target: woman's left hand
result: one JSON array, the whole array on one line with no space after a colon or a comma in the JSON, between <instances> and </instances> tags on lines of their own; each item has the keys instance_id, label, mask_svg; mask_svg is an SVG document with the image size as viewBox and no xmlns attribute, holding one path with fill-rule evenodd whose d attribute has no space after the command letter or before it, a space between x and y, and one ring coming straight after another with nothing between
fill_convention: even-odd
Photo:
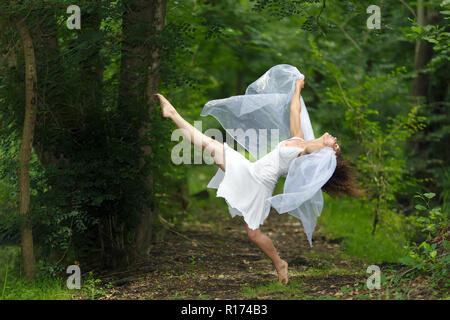
<instances>
[{"instance_id":1,"label":"woman's left hand","mask_svg":"<svg viewBox=\"0 0 450 320\"><path fill-rule=\"evenodd\" d=\"M296 88L301 90L302 89L304 88L304 78L296 80Z\"/></svg>"}]
</instances>

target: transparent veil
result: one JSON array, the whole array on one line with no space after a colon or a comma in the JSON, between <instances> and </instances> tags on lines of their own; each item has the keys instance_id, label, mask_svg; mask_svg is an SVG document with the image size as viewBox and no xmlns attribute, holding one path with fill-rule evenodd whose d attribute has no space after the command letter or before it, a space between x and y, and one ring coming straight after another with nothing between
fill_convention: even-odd
<instances>
[{"instance_id":1,"label":"transparent veil","mask_svg":"<svg viewBox=\"0 0 450 320\"><path fill-rule=\"evenodd\" d=\"M205 105L200 115L204 116L211 115L217 119L225 130L256 159L263 156L280 142L290 137L290 104L295 88L295 80L305 77L296 67L286 64L281 64L272 67L246 89L245 95L232 96L228 98L209 101ZM333 150L327 147L316 152L296 158L291 164L285 181L283 193L266 199L279 213L288 213L301 220L310 245L312 246L312 235L315 228L317 219L320 215L323 207L323 198L321 188L332 175L336 167L336 158ZM303 98L300 98L302 107L300 115L301 125L305 140L315 139L309 116ZM224 172L220 168L207 186L211 188L218 188L224 176Z\"/></svg>"}]
</instances>

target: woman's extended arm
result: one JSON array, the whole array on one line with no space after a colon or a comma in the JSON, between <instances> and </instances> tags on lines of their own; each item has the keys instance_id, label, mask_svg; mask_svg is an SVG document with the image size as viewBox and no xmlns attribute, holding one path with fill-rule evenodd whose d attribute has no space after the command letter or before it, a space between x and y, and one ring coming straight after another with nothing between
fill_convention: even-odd
<instances>
[{"instance_id":1,"label":"woman's extended arm","mask_svg":"<svg viewBox=\"0 0 450 320\"><path fill-rule=\"evenodd\" d=\"M299 137L304 139L304 135L301 128L300 121L300 113L301 109L300 96L300 92L304 85L304 79L296 80L296 86L295 91L292 98L290 106L290 133L291 137Z\"/></svg>"},{"instance_id":2,"label":"woman's extended arm","mask_svg":"<svg viewBox=\"0 0 450 320\"><path fill-rule=\"evenodd\" d=\"M326 145L324 144L323 137L318 138L313 140L306 141L304 151L301 153L302 155L312 153L325 147Z\"/></svg>"},{"instance_id":3,"label":"woman's extended arm","mask_svg":"<svg viewBox=\"0 0 450 320\"><path fill-rule=\"evenodd\" d=\"M340 149L336 138L328 133L326 133L319 138L313 140L305 141L304 144L305 148L303 152L300 153L300 155L303 155L311 153L321 149L325 147L329 147L333 148L336 154L340 153Z\"/></svg>"}]
</instances>

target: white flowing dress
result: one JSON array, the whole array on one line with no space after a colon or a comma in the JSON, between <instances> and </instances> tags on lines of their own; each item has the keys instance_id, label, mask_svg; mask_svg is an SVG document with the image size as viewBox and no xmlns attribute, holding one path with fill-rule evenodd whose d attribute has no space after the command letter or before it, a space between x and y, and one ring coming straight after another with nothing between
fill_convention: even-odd
<instances>
[{"instance_id":1,"label":"white flowing dress","mask_svg":"<svg viewBox=\"0 0 450 320\"><path fill-rule=\"evenodd\" d=\"M304 149L302 148L284 145L284 141L282 141L270 152L255 162L251 162L238 152L224 143L225 162L225 170L223 179L218 187L216 196L224 198L229 208L229 212L233 218L237 215L242 216L250 229L258 229L269 215L271 204L266 200L272 196L276 183L280 176L286 176L292 162ZM293 139L302 139L295 136Z\"/></svg>"}]
</instances>

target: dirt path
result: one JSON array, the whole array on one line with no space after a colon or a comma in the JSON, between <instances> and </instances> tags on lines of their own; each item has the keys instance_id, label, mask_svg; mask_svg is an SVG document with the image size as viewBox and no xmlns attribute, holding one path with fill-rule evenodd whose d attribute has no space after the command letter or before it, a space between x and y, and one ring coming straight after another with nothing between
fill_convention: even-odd
<instances>
[{"instance_id":1,"label":"dirt path","mask_svg":"<svg viewBox=\"0 0 450 320\"><path fill-rule=\"evenodd\" d=\"M101 276L104 280L110 282L115 286L101 299L294 299L321 299L370 298L369 293L365 286L367 265L356 259L350 258L344 254L339 244L326 240L319 227L314 236L313 249L309 247L301 225L295 218L272 212L262 230L271 237L282 258L289 263L290 284L286 286L278 285L276 273L270 261L255 245L248 240L241 218L232 219L224 214L211 223L207 224L186 223L177 227L168 227L164 233L158 235L159 240L155 242L148 261L143 261L125 272Z\"/></svg>"}]
</instances>

